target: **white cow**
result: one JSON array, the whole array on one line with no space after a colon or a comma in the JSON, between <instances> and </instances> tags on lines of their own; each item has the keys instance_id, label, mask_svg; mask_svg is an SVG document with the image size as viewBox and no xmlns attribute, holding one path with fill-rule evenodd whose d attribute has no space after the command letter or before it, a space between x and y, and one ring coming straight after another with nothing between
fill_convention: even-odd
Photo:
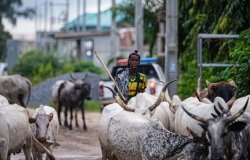
<instances>
[{"instance_id":1,"label":"white cow","mask_svg":"<svg viewBox=\"0 0 250 160\"><path fill-rule=\"evenodd\" d=\"M230 110L232 114L237 113L239 109L241 109L244 105L247 100L247 98L250 98L250 95L246 95L248 96L241 97L235 100ZM248 105L243 115L248 114L250 117L250 103L248 103Z\"/></svg>"},{"instance_id":2,"label":"white cow","mask_svg":"<svg viewBox=\"0 0 250 160\"><path fill-rule=\"evenodd\" d=\"M120 112L112 117L108 125L107 143L109 148L112 152L111 153L111 158L122 160L137 160L144 159L142 160L164 159L168 160L175 159L198 160L205 159L208 153L208 143L200 139L195 140L176 134L165 129L163 125L159 121L146 118L140 115L129 112Z\"/></svg>"},{"instance_id":3,"label":"white cow","mask_svg":"<svg viewBox=\"0 0 250 160\"><path fill-rule=\"evenodd\" d=\"M108 147L107 140L108 125L110 120L112 117L120 112L124 111L124 109L117 103L112 103L114 104L110 104L104 107L100 121L99 130L98 129L99 140L101 147L103 159L106 160L108 158L110 158L111 152Z\"/></svg>"},{"instance_id":4,"label":"white cow","mask_svg":"<svg viewBox=\"0 0 250 160\"><path fill-rule=\"evenodd\" d=\"M214 107L215 105L218 110L218 102L220 102L221 103L223 107L228 107L223 99L219 97L216 97L214 103L207 104L207 103L200 102L197 98L191 97L183 101L182 101L175 114L175 133L176 133L187 136L191 136L187 129L187 127L194 131L199 136L201 136L203 131L202 127L200 126L198 121L192 118L188 115L184 111L181 106L185 107L185 109L192 113L193 113L202 117L206 119L213 118L212 114L216 115L217 114Z\"/></svg>"},{"instance_id":5,"label":"white cow","mask_svg":"<svg viewBox=\"0 0 250 160\"><path fill-rule=\"evenodd\" d=\"M12 104L16 103L21 106L26 107L30 97L31 89L32 84L29 79L26 78L19 75L3 75L5 76L0 76L0 95L1 95L7 98L10 104Z\"/></svg>"},{"instance_id":6,"label":"white cow","mask_svg":"<svg viewBox=\"0 0 250 160\"><path fill-rule=\"evenodd\" d=\"M179 97L176 95L174 95L172 99L173 100L167 100L170 102L165 101L161 102L151 113L151 118L158 119L162 123L165 128L171 131L174 131L174 121L175 113L181 101ZM146 93L138 93L137 95L129 100L128 105L129 106L132 108L146 108L149 106L153 105L156 101L158 97L153 96ZM166 91L166 96L168 96L167 92L169 91Z\"/></svg>"},{"instance_id":7,"label":"white cow","mask_svg":"<svg viewBox=\"0 0 250 160\"><path fill-rule=\"evenodd\" d=\"M45 146L52 152L56 145L57 145L57 141L59 128L59 123L57 113L55 109L49 106L46 106L40 105L40 107L36 109L34 114L33 115L31 119L30 117L30 122L32 127L32 131L37 140ZM40 159L42 159L42 154L45 152L39 148L35 147L34 148L34 157Z\"/></svg>"},{"instance_id":8,"label":"white cow","mask_svg":"<svg viewBox=\"0 0 250 160\"><path fill-rule=\"evenodd\" d=\"M14 105L0 105L0 158L1 160L5 160L10 159L11 152L12 153L18 153L23 149L25 156L26 160L30 160L32 155L32 144L33 142L35 146L43 148L43 149L47 154L50 160L51 159L55 159L51 152L43 146L36 140L32 134L29 123L29 116L28 111L24 108L16 104L12 104Z\"/></svg>"},{"instance_id":9,"label":"white cow","mask_svg":"<svg viewBox=\"0 0 250 160\"><path fill-rule=\"evenodd\" d=\"M120 114L120 113L125 114L129 111L130 111L134 112L130 114L135 114L145 118L146 119L151 119L151 112L163 101L166 89L168 85L168 83L163 89L159 97L154 99L154 103L150 98L147 100L140 99L144 97L144 93L141 93L136 96L138 100L133 101L134 105L137 105L132 108L131 107L131 102L126 105L122 102L118 95L110 88L109 88L113 93L114 97L117 102L106 106L105 107L102 112L102 116L100 121L99 132L99 139L101 146L103 157L103 159L111 158L112 152L109 147L107 143L108 130L108 126L110 122L110 121L115 115ZM146 101L150 101L150 103L148 102Z\"/></svg>"}]
</instances>

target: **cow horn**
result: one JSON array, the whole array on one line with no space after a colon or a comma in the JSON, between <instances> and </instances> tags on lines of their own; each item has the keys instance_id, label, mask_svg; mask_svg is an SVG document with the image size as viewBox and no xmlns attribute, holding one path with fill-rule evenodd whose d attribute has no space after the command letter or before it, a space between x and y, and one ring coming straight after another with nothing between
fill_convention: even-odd
<instances>
[{"instance_id":1,"label":"cow horn","mask_svg":"<svg viewBox=\"0 0 250 160\"><path fill-rule=\"evenodd\" d=\"M69 75L72 80L75 81L77 80L73 75L71 72Z\"/></svg>"},{"instance_id":2,"label":"cow horn","mask_svg":"<svg viewBox=\"0 0 250 160\"><path fill-rule=\"evenodd\" d=\"M236 88L238 88L234 81L235 80L230 80L228 83L232 86Z\"/></svg>"},{"instance_id":3,"label":"cow horn","mask_svg":"<svg viewBox=\"0 0 250 160\"><path fill-rule=\"evenodd\" d=\"M235 93L231 99L227 102L226 102L228 106L232 106L234 102L235 101L237 96L236 93L235 91Z\"/></svg>"},{"instance_id":4,"label":"cow horn","mask_svg":"<svg viewBox=\"0 0 250 160\"><path fill-rule=\"evenodd\" d=\"M107 86L103 86L108 89L112 92L112 93L115 100L123 109L127 111L134 112L135 110L135 109L130 107L126 105L115 91L111 88Z\"/></svg>"},{"instance_id":5,"label":"cow horn","mask_svg":"<svg viewBox=\"0 0 250 160\"><path fill-rule=\"evenodd\" d=\"M239 110L236 114L226 117L225 117L224 121L225 123L229 123L233 121L243 114L245 110L247 107L249 99L249 96L243 108Z\"/></svg>"},{"instance_id":6,"label":"cow horn","mask_svg":"<svg viewBox=\"0 0 250 160\"><path fill-rule=\"evenodd\" d=\"M223 107L220 103L219 101L218 104L218 105L220 109L222 112L222 113L227 114L228 112L228 110Z\"/></svg>"},{"instance_id":7,"label":"cow horn","mask_svg":"<svg viewBox=\"0 0 250 160\"><path fill-rule=\"evenodd\" d=\"M207 79L206 81L207 87L210 83Z\"/></svg>"},{"instance_id":8,"label":"cow horn","mask_svg":"<svg viewBox=\"0 0 250 160\"><path fill-rule=\"evenodd\" d=\"M161 92L158 98L154 104L147 108L151 111L153 111L158 105L159 107L159 105L164 99L166 91L168 87L172 82L176 81L178 80L173 80L169 82L163 87ZM168 95L168 90L167 93Z\"/></svg>"},{"instance_id":9,"label":"cow horn","mask_svg":"<svg viewBox=\"0 0 250 160\"><path fill-rule=\"evenodd\" d=\"M195 91L195 94L197 98L200 102L202 102L202 98L200 97L200 93L197 88Z\"/></svg>"},{"instance_id":10,"label":"cow horn","mask_svg":"<svg viewBox=\"0 0 250 160\"><path fill-rule=\"evenodd\" d=\"M184 106L181 105L182 109L191 117L196 120L202 123L203 124L207 124L207 120L206 120L203 118L193 114L186 110Z\"/></svg>"},{"instance_id":11,"label":"cow horn","mask_svg":"<svg viewBox=\"0 0 250 160\"><path fill-rule=\"evenodd\" d=\"M173 102L172 101L169 95L169 91L167 89L167 93L166 91L164 95L166 96L164 96L165 100L170 104L168 105L175 107L176 104ZM169 84L173 82L178 80L173 80L168 83Z\"/></svg>"},{"instance_id":12,"label":"cow horn","mask_svg":"<svg viewBox=\"0 0 250 160\"><path fill-rule=\"evenodd\" d=\"M199 76L197 83L197 89L196 90L199 95L200 95L201 89L201 78Z\"/></svg>"},{"instance_id":13,"label":"cow horn","mask_svg":"<svg viewBox=\"0 0 250 160\"><path fill-rule=\"evenodd\" d=\"M217 109L215 105L214 104L214 109L217 115L217 116L221 117L222 113Z\"/></svg>"}]
</instances>

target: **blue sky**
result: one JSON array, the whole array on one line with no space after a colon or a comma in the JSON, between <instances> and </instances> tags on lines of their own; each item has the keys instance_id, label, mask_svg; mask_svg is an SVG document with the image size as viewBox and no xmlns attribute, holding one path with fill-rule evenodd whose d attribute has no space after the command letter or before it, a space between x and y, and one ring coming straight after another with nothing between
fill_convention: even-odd
<instances>
[{"instance_id":1,"label":"blue sky","mask_svg":"<svg viewBox=\"0 0 250 160\"><path fill-rule=\"evenodd\" d=\"M50 17L50 11L51 7L48 7L48 18L47 23L43 23L45 22L44 18L45 16L44 12L45 8L45 2L46 0L23 0L23 7L33 7L38 6L36 10L37 12L37 16L36 21L34 17L34 19L27 19L19 18L16 26L12 26L6 19L3 19L3 23L5 27L5 30L9 31L13 36L15 38L21 38L30 39L34 38L35 32L37 30L44 30L46 25L46 30L50 30L51 28L49 21ZM67 1L65 0L47 0L47 3L48 2L52 2L58 6L53 7L54 13L53 11L53 15L57 17L66 9L65 6L60 6L57 4L61 3L65 3ZM69 21L73 19L78 16L77 9L77 4L78 0L73 0L69 0ZM98 9L97 6L97 0L86 0L86 12L96 13ZM112 0L101 0L101 10L102 10L106 9L112 6L111 5ZM59 28L64 24L60 23L55 23L52 28L53 30L57 30ZM81 6L84 5L82 4L83 0L79 0L81 2ZM81 14L82 12L82 6L81 9Z\"/></svg>"}]
</instances>

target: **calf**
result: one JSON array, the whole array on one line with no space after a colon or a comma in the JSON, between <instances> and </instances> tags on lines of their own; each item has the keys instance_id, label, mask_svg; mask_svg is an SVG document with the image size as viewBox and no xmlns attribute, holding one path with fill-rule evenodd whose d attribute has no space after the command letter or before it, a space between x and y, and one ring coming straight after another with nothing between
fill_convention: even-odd
<instances>
[{"instance_id":1,"label":"calf","mask_svg":"<svg viewBox=\"0 0 250 160\"><path fill-rule=\"evenodd\" d=\"M7 105L0 105L0 158L1 160L5 160L10 159L11 153L18 153L23 149L25 155L25 159L27 160L31 160L32 152L32 143L37 147L39 147L44 150L47 154L49 159L55 159L51 152L40 143L36 140L32 134L29 123L29 118L28 111L24 108L16 104L11 105L11 104Z\"/></svg>"},{"instance_id":2,"label":"calf","mask_svg":"<svg viewBox=\"0 0 250 160\"><path fill-rule=\"evenodd\" d=\"M49 106L45 106L41 105L40 107L36 109L35 113L33 115L29 120L32 126L32 129L33 133L37 140L45 146L52 152L54 148L57 144L57 142L59 127L58 117L56 112L55 109ZM42 159L42 154L45 152L39 148L35 147L34 148L34 157L40 159Z\"/></svg>"}]
</instances>

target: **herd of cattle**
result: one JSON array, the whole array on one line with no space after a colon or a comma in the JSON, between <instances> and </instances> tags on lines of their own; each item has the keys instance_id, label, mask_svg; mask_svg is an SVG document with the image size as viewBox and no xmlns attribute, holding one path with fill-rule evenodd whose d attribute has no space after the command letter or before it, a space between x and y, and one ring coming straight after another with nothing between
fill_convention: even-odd
<instances>
[{"instance_id":1,"label":"herd of cattle","mask_svg":"<svg viewBox=\"0 0 250 160\"><path fill-rule=\"evenodd\" d=\"M207 82L207 88L202 90L198 86L194 95L182 101L176 94L171 98L168 92L168 86L176 80L166 84L163 88L161 94L157 97L144 93L140 93L134 97L125 105L117 93L112 88L108 88L113 93L116 103L105 106L102 112L99 127L99 137L102 153L102 159L117 160L139 160L184 159L189 160L222 159L245 160L250 159L250 110L249 95L244 97L236 98L237 87L233 81L225 82L211 83ZM83 125L83 129L87 130L84 113L84 99L90 99L90 84L86 80L86 76L80 79L76 79L73 75L70 75L71 80L61 80L56 82L52 88L52 99L54 104L58 110L46 105L40 105L31 117L26 107L30 94L31 82L27 79L18 75L11 75L7 76L0 76L0 160L5 160L10 159L11 154L20 153L22 149L26 159L43 159L43 154L46 153L48 159L55 159L52 152L55 147L60 145L57 141L59 127L62 123L60 114L64 107L64 125L72 129L73 111L80 109L82 113ZM79 127L77 119L77 114L75 114L75 126ZM70 112L70 122L67 121L68 109Z\"/></svg>"},{"instance_id":2,"label":"herd of cattle","mask_svg":"<svg viewBox=\"0 0 250 160\"><path fill-rule=\"evenodd\" d=\"M225 82L211 83L207 82L207 88L202 90L198 87L195 92L196 96L192 96L182 101L176 94L171 100L167 88L174 81L170 81L163 89L159 97L155 97L144 93L140 93L134 97L125 105L118 94L111 88L106 87L112 92L116 102L105 107L102 112L99 129L99 139L103 156L103 160L109 159L130 160L158 160L169 159L178 160L182 159L189 160L202 160L206 159L221 160L250 160L250 110L249 95L244 97L236 98L237 87L233 81ZM199 80L197 86L200 86Z\"/></svg>"},{"instance_id":3,"label":"herd of cattle","mask_svg":"<svg viewBox=\"0 0 250 160\"><path fill-rule=\"evenodd\" d=\"M31 82L26 78L19 75L8 75L4 76L0 76L0 149L0 160L9 160L12 154L20 153L23 150L26 160L36 159L43 160L43 154L46 153L48 159L54 160L55 158L52 153L53 149L58 145L57 140L59 128L61 124L60 113L63 106L64 108L65 121L64 125L72 129L73 110L81 109L84 124L83 129L87 130L85 122L83 106L85 99L90 99L90 84L86 82L87 75L81 79L77 79L72 75L70 75L71 80L60 80L55 83L52 88L53 101L58 110L57 111L52 107L41 104L35 111L31 117L26 107L28 103L31 92ZM70 125L67 121L67 111L70 110ZM77 114L75 115L76 121L76 125L78 128Z\"/></svg>"}]
</instances>

